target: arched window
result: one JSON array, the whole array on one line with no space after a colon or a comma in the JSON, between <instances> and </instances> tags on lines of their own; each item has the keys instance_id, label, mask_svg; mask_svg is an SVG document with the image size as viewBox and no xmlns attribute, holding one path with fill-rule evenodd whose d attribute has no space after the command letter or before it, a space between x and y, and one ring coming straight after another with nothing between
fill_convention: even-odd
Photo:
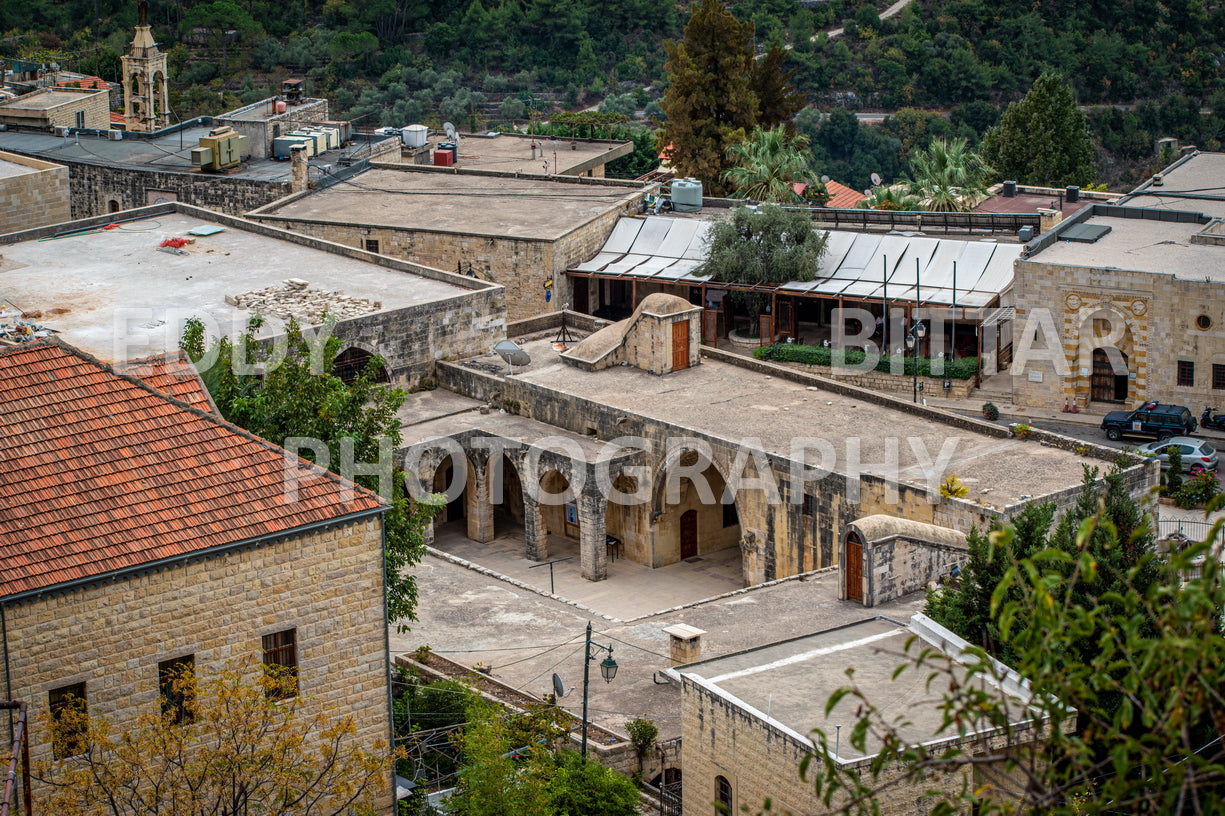
<instances>
[{"instance_id":1,"label":"arched window","mask_svg":"<svg viewBox=\"0 0 1225 816\"><path fill-rule=\"evenodd\" d=\"M367 365L374 355L363 349L355 347L350 347L337 356L334 366L334 375L347 383L353 383L362 373L366 372ZM377 370L372 378L374 382L385 383L390 381L385 366L378 366Z\"/></svg>"},{"instance_id":2,"label":"arched window","mask_svg":"<svg viewBox=\"0 0 1225 816\"><path fill-rule=\"evenodd\" d=\"M715 780L716 807L716 811L717 816L722 816L733 813L733 790L729 781L724 776L717 776Z\"/></svg>"},{"instance_id":3,"label":"arched window","mask_svg":"<svg viewBox=\"0 0 1225 816\"><path fill-rule=\"evenodd\" d=\"M108 202L108 209L109 213L118 213L121 209L118 200L113 199Z\"/></svg>"}]
</instances>

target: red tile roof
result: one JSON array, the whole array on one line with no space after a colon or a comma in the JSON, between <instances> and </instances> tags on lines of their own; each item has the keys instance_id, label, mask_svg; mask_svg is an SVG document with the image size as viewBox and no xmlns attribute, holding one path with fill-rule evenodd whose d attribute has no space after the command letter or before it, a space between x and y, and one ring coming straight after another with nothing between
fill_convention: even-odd
<instances>
[{"instance_id":1,"label":"red tile roof","mask_svg":"<svg viewBox=\"0 0 1225 816\"><path fill-rule=\"evenodd\" d=\"M297 501L290 501L285 487L285 451L212 415L188 406L59 342L51 340L0 349L0 447L5 453L0 481L0 597L27 592L226 545L292 531L300 527L382 508L377 497L299 459L299 473L314 472L299 482Z\"/></svg>"},{"instance_id":2,"label":"red tile roof","mask_svg":"<svg viewBox=\"0 0 1225 816\"><path fill-rule=\"evenodd\" d=\"M195 367L184 352L179 350L145 358L130 360L116 367L119 372L138 378L155 389L193 407L220 417L221 415Z\"/></svg>"},{"instance_id":3,"label":"red tile roof","mask_svg":"<svg viewBox=\"0 0 1225 816\"><path fill-rule=\"evenodd\" d=\"M96 76L84 76L86 77L61 80L57 82L58 87L78 87L88 89L109 90L110 86L107 82Z\"/></svg>"},{"instance_id":4,"label":"red tile roof","mask_svg":"<svg viewBox=\"0 0 1225 816\"><path fill-rule=\"evenodd\" d=\"M825 182L826 191L831 197L823 206L830 208L854 208L859 201L865 200L867 196L835 181ZM796 182L791 185L797 195L803 196L808 184Z\"/></svg>"},{"instance_id":5,"label":"red tile roof","mask_svg":"<svg viewBox=\"0 0 1225 816\"><path fill-rule=\"evenodd\" d=\"M111 124L126 124L126 118L124 114L111 111L109 117Z\"/></svg>"}]
</instances>

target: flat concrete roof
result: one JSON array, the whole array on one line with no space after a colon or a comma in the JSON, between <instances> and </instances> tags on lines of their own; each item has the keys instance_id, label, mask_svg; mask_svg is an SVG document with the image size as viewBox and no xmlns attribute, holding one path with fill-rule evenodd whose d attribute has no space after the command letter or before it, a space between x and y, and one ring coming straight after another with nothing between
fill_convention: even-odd
<instances>
[{"instance_id":1,"label":"flat concrete roof","mask_svg":"<svg viewBox=\"0 0 1225 816\"><path fill-rule=\"evenodd\" d=\"M0 297L26 313L42 312L36 322L58 332L61 338L102 360L112 362L151 355L176 348L183 321L192 315L205 319L214 334L242 331L251 313L228 305L224 297L273 286L290 277L308 280L311 289L342 290L346 296L382 302L382 312L468 292L449 284L230 226L183 248L185 255L171 254L158 249L164 239L184 236L189 229L216 222L175 212L121 224L118 229L45 240L0 245Z\"/></svg>"},{"instance_id":2,"label":"flat concrete roof","mask_svg":"<svg viewBox=\"0 0 1225 816\"><path fill-rule=\"evenodd\" d=\"M1163 182L1158 187L1151 179L1138 187L1122 203L1131 206L1157 209L1199 212L1212 217L1225 217L1225 153L1194 153L1186 160L1160 173Z\"/></svg>"},{"instance_id":3,"label":"flat concrete roof","mask_svg":"<svg viewBox=\"0 0 1225 816\"><path fill-rule=\"evenodd\" d=\"M38 172L38 169L0 158L0 178L7 178L31 173Z\"/></svg>"},{"instance_id":4,"label":"flat concrete roof","mask_svg":"<svg viewBox=\"0 0 1225 816\"><path fill-rule=\"evenodd\" d=\"M406 169L376 168L279 207L261 209L260 214L299 220L368 225L387 228L489 235L498 237L555 240L613 208L619 207L642 190L632 187L500 176L474 175Z\"/></svg>"},{"instance_id":5,"label":"flat concrete roof","mask_svg":"<svg viewBox=\"0 0 1225 816\"><path fill-rule=\"evenodd\" d=\"M901 482L926 488L928 481L919 453L934 461L946 444L951 455L944 472L953 472L970 489L967 498L1001 510L1008 505L1080 484L1083 476L1082 462L1099 466L1103 463L1031 441L995 437L951 423L965 419L950 413L950 425L920 415L706 358L693 368L660 377L627 365L589 372L564 363L547 338L520 343L532 356L532 365L516 370L514 377L559 391L664 422L686 426L733 443L759 444L767 452L791 459L793 439L818 437L833 445L835 460L825 465L834 472L848 474L858 445L859 473L892 476L891 451L896 446L897 475ZM822 464L817 447L806 451L806 462L814 467ZM942 474L935 474L934 490Z\"/></svg>"},{"instance_id":6,"label":"flat concrete roof","mask_svg":"<svg viewBox=\"0 0 1225 816\"><path fill-rule=\"evenodd\" d=\"M549 172L567 174L576 168L590 163L600 164L633 151L633 143L601 140L557 139L519 134L499 134L492 136L480 134L460 134L457 165L462 168L472 168L529 173L542 173ZM428 141L432 148L437 148L440 143L448 141L445 135L431 134ZM542 166L546 158L549 163L548 171ZM538 145L533 153L532 144Z\"/></svg>"},{"instance_id":7,"label":"flat concrete roof","mask_svg":"<svg viewBox=\"0 0 1225 816\"><path fill-rule=\"evenodd\" d=\"M912 743L957 736L955 731L941 732L942 712L938 705L946 685L939 679L928 688L929 669L904 671L895 679L893 673L905 660L907 641L917 633L908 624L882 617L678 668L681 675L695 675L805 738L820 728L834 744L837 724L843 725L837 756L847 760L866 755L851 745L850 731L857 719L858 701L848 696L826 715L826 702L835 691L851 683L846 670L854 668L854 682L878 706L887 722L899 717L908 723L900 729L904 740ZM880 745L870 737L866 747L873 753ZM910 654L918 654L913 645Z\"/></svg>"},{"instance_id":8,"label":"flat concrete roof","mask_svg":"<svg viewBox=\"0 0 1225 816\"><path fill-rule=\"evenodd\" d=\"M8 110L18 109L23 110L47 110L96 94L105 94L110 92L104 90L88 91L77 89L45 89L20 96L8 101L0 102L0 108Z\"/></svg>"},{"instance_id":9,"label":"flat concrete roof","mask_svg":"<svg viewBox=\"0 0 1225 816\"><path fill-rule=\"evenodd\" d=\"M1069 202L1062 200L1057 192L1049 194L1019 193L1015 197L1006 197L999 195L990 196L974 208L974 212L991 213L1037 213L1039 209L1053 209L1062 212L1064 218L1068 218L1085 207L1096 202L1082 196L1077 202Z\"/></svg>"},{"instance_id":10,"label":"flat concrete roof","mask_svg":"<svg viewBox=\"0 0 1225 816\"><path fill-rule=\"evenodd\" d=\"M1120 269L1172 275L1180 279L1225 281L1225 247L1191 243L1190 238L1205 229L1205 225L1144 219L1092 216L1081 223L1086 225L1110 227L1110 232L1092 243L1057 241L1031 256L1021 260L1047 264Z\"/></svg>"},{"instance_id":11,"label":"flat concrete roof","mask_svg":"<svg viewBox=\"0 0 1225 816\"><path fill-rule=\"evenodd\" d=\"M122 167L135 170L190 173L206 179L233 177L266 181L290 181L290 164L269 159L253 159L224 174L205 173L191 163L191 150L198 147L199 139L211 131L214 126L197 126L152 138L137 138L130 135L113 142L106 134L99 136L83 134L60 137L45 133L22 131L0 132L0 149L38 157L53 162L73 161ZM349 150L333 150L311 158L311 165L333 164ZM358 147L365 143L354 143L353 147Z\"/></svg>"}]
</instances>

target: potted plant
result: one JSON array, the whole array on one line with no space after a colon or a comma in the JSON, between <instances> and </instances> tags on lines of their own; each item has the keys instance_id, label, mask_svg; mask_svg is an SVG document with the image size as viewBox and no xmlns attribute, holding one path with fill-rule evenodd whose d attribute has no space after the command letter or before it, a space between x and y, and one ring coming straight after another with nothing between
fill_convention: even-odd
<instances>
[{"instance_id":1,"label":"potted plant","mask_svg":"<svg viewBox=\"0 0 1225 816\"><path fill-rule=\"evenodd\" d=\"M984 418L990 421L996 421L999 417L999 410L993 403L987 402L982 407L982 411Z\"/></svg>"}]
</instances>

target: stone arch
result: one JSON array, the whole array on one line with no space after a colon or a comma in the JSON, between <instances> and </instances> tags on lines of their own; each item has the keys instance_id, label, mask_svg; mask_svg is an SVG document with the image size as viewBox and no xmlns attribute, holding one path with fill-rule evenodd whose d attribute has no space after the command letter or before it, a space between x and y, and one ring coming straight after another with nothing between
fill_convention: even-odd
<instances>
[{"instance_id":1,"label":"stone arch","mask_svg":"<svg viewBox=\"0 0 1225 816\"><path fill-rule=\"evenodd\" d=\"M550 467L541 473L535 481L536 489L535 500L539 505L546 529L549 534L561 535L576 541L581 538L581 526L578 509L579 496L572 479L558 467Z\"/></svg>"},{"instance_id":2,"label":"stone arch","mask_svg":"<svg viewBox=\"0 0 1225 816\"><path fill-rule=\"evenodd\" d=\"M115 199L108 200L107 206L109 215L120 212L121 208L119 201Z\"/></svg>"},{"instance_id":3,"label":"stone arch","mask_svg":"<svg viewBox=\"0 0 1225 816\"><path fill-rule=\"evenodd\" d=\"M656 471L653 485L651 523L653 538L653 567L665 566L688 558L739 546L742 534L739 501L724 470L708 454L693 447L681 447L670 452ZM670 491L667 478L671 468L682 467L688 470L699 468L700 485L689 476L682 476ZM744 568L747 556L742 550L741 563Z\"/></svg>"},{"instance_id":4,"label":"stone arch","mask_svg":"<svg viewBox=\"0 0 1225 816\"><path fill-rule=\"evenodd\" d=\"M526 524L526 511L522 473L522 457L512 457L508 451L503 451L490 460L487 471L494 537L504 535Z\"/></svg>"},{"instance_id":5,"label":"stone arch","mask_svg":"<svg viewBox=\"0 0 1225 816\"><path fill-rule=\"evenodd\" d=\"M352 344L339 353L334 361L333 374L346 383L352 384L364 370L371 361L379 355L357 344ZM380 383L387 383L391 381L385 364L378 362L374 375L374 381Z\"/></svg>"},{"instance_id":6,"label":"stone arch","mask_svg":"<svg viewBox=\"0 0 1225 816\"><path fill-rule=\"evenodd\" d=\"M1134 373L1139 380L1139 361L1135 352L1135 340L1137 329L1134 318L1111 303L1089 304L1078 311L1075 332L1076 351L1075 366L1073 371L1074 395L1082 406L1097 400L1126 403L1130 394L1130 375Z\"/></svg>"},{"instance_id":7,"label":"stone arch","mask_svg":"<svg viewBox=\"0 0 1225 816\"><path fill-rule=\"evenodd\" d=\"M167 113L163 108L167 103L162 94L162 90L166 83L165 78L165 73L158 71L154 73L150 89L150 112L152 116L160 118Z\"/></svg>"}]
</instances>

